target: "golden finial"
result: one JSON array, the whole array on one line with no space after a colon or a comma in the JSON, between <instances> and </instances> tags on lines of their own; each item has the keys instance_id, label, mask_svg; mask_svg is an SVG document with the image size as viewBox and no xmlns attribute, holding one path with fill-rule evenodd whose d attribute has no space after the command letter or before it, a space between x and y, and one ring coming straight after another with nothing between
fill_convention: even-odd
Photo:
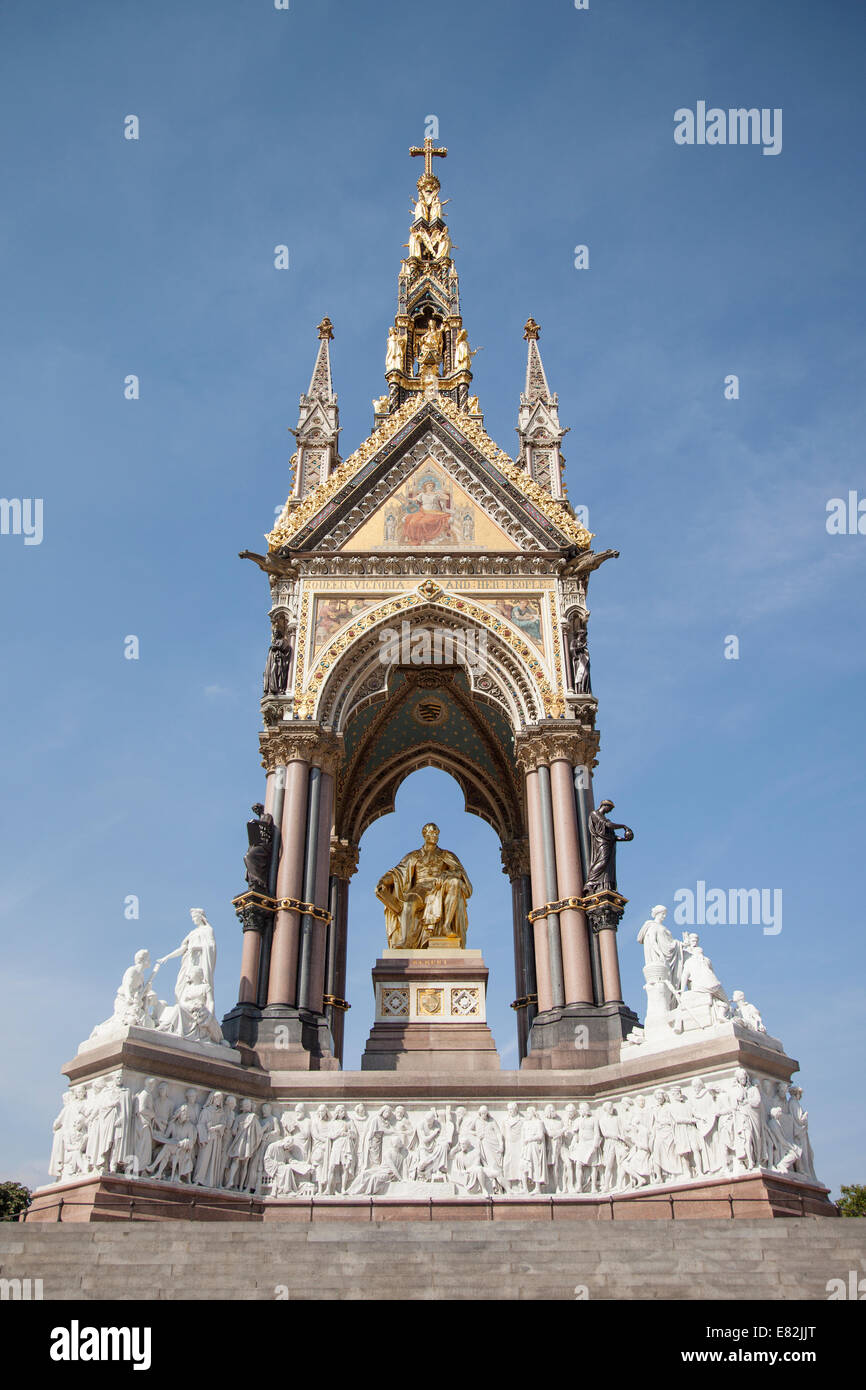
<instances>
[{"instance_id":1,"label":"golden finial","mask_svg":"<svg viewBox=\"0 0 866 1390\"><path fill-rule=\"evenodd\" d=\"M329 318L325 316L319 325L317 330L319 339L333 340L334 337L333 326Z\"/></svg>"},{"instance_id":2,"label":"golden finial","mask_svg":"<svg viewBox=\"0 0 866 1390\"><path fill-rule=\"evenodd\" d=\"M425 137L423 147L412 146L409 152L411 157L423 156L425 161L425 167L424 171L426 176L432 176L432 157L446 157L448 153L447 147L435 148L432 137Z\"/></svg>"},{"instance_id":3,"label":"golden finial","mask_svg":"<svg viewBox=\"0 0 866 1390\"><path fill-rule=\"evenodd\" d=\"M525 325L523 336L527 340L537 341L540 334L540 327L532 317L529 317Z\"/></svg>"}]
</instances>

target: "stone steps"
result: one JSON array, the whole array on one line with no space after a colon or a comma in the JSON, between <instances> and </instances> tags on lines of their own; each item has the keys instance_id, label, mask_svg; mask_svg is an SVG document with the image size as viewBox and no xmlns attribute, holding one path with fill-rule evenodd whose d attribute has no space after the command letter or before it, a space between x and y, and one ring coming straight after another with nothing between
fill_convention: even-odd
<instances>
[{"instance_id":1,"label":"stone steps","mask_svg":"<svg viewBox=\"0 0 866 1390\"><path fill-rule=\"evenodd\" d=\"M590 1300L826 1299L827 1280L866 1274L866 1221L808 1218L659 1221L621 1223L509 1221L485 1224L456 1221L284 1224L147 1222L0 1226L0 1278L42 1278L45 1299L97 1300L208 1299L275 1299L278 1284L287 1287L290 1300L574 1300L576 1285L586 1286Z\"/></svg>"}]
</instances>

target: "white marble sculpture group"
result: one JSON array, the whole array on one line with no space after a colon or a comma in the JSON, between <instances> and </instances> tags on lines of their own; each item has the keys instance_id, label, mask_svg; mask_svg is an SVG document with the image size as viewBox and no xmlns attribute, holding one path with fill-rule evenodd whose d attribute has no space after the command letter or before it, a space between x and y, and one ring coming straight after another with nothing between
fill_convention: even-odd
<instances>
[{"instance_id":1,"label":"white marble sculpture group","mask_svg":"<svg viewBox=\"0 0 866 1390\"><path fill-rule=\"evenodd\" d=\"M335 1104L314 1106L261 1103L218 1091L207 1094L150 1077L124 1086L121 1072L77 1085L68 1092L55 1125L50 1171L56 1182L90 1174L120 1174L274 1197L579 1194L607 1194L763 1169L816 1180L801 1088L737 1071L731 1075L635 1093L599 1103L481 1105L471 1111L462 1106Z\"/></svg>"},{"instance_id":2,"label":"white marble sculpture group","mask_svg":"<svg viewBox=\"0 0 866 1390\"><path fill-rule=\"evenodd\" d=\"M187 1041L227 1046L215 1015L214 978L216 959L216 944L214 932L203 910L194 907L190 911L193 927L176 950L159 959L152 968L148 950L137 950L133 963L125 972L116 994L112 1016L95 1027L84 1046L88 1047L117 1037L129 1028L151 1029ZM166 961L181 958L172 1005L158 998L153 988L153 979Z\"/></svg>"},{"instance_id":3,"label":"white marble sculpture group","mask_svg":"<svg viewBox=\"0 0 866 1390\"><path fill-rule=\"evenodd\" d=\"M55 1124L49 1173L56 1182L111 1174L273 1198L573 1195L592 1197L765 1170L816 1182L807 1119L799 1086L732 1068L590 1102L524 1104L500 1099L470 1110L460 1104L344 1102L264 1102L115 1068L70 1088ZM169 1040L227 1048L214 1012L215 938L203 910L191 909L193 927L178 948L151 966L148 951L137 952L118 989L111 1017L95 1029L81 1051L124 1036L132 1028L156 1030ZM633 1030L625 1047L678 1048L696 1030L741 1026L769 1050L782 1045L767 1035L758 1010L737 990L728 998L693 932L676 941L665 925L666 908L656 907L637 938L644 947L648 1002L645 1028ZM173 957L180 960L173 1005L157 999L152 982L159 968Z\"/></svg>"},{"instance_id":4,"label":"white marble sculpture group","mask_svg":"<svg viewBox=\"0 0 866 1390\"><path fill-rule=\"evenodd\" d=\"M683 1036L727 1022L735 1022L755 1033L761 1034L767 1044L779 1048L777 1040L767 1038L767 1032L758 1009L747 1001L742 990L735 990L729 999L701 945L696 932L684 932L680 941L676 940L665 924L667 909L661 905L652 908L650 918L642 925L636 941L644 947L647 1009L644 1027L632 1030L627 1043L638 1045L648 1041L662 1042L671 1045Z\"/></svg>"}]
</instances>

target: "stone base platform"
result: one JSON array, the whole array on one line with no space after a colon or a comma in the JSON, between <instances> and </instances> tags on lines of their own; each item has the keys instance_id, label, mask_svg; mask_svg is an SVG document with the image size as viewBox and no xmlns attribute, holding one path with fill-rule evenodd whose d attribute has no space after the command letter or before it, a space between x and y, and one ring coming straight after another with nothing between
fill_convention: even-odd
<instances>
[{"instance_id":1,"label":"stone base platform","mask_svg":"<svg viewBox=\"0 0 866 1390\"><path fill-rule=\"evenodd\" d=\"M466 1073L500 1071L500 1062L495 1042L486 1022L486 991L488 975L480 950L432 949L418 950L386 950L372 970L376 1016L361 1062L361 1071Z\"/></svg>"},{"instance_id":2,"label":"stone base platform","mask_svg":"<svg viewBox=\"0 0 866 1390\"><path fill-rule=\"evenodd\" d=\"M222 1030L245 1067L267 1071L271 1069L290 1069L296 1071L338 1071L341 1065L333 1052L331 1033L324 1015L286 1005L270 1005L263 1008L249 1004L237 1004L222 1020Z\"/></svg>"},{"instance_id":3,"label":"stone base platform","mask_svg":"<svg viewBox=\"0 0 866 1390\"><path fill-rule=\"evenodd\" d=\"M514 1195L485 1198L458 1196L454 1189L433 1197L317 1197L274 1199L174 1183L130 1179L117 1175L84 1178L38 1189L25 1218L26 1224L120 1221L366 1222L377 1221L643 1221L730 1218L838 1216L825 1187L762 1170L751 1174L636 1190L608 1195Z\"/></svg>"},{"instance_id":4,"label":"stone base platform","mask_svg":"<svg viewBox=\"0 0 866 1390\"><path fill-rule=\"evenodd\" d=\"M798 1310L776 1320L795 1325L816 1321L802 1310L802 1299L827 1304L829 1282L861 1277L866 1268L866 1220L731 1219L726 1218L643 1222L488 1220L482 1229L474 1220L392 1221L375 1218L371 1221L303 1220L263 1226L240 1221L165 1226L155 1222L102 1222L91 1224L0 1223L0 1276L25 1281L38 1272L41 1298L76 1305L105 1300L256 1301L273 1302L395 1301L402 1309L409 1301L563 1301L575 1311L575 1299L618 1304L647 1301L647 1332L651 1316L665 1329L678 1323L669 1306L679 1301L798 1301ZM759 1311L751 1320L767 1321Z\"/></svg>"},{"instance_id":5,"label":"stone base platform","mask_svg":"<svg viewBox=\"0 0 866 1390\"><path fill-rule=\"evenodd\" d=\"M624 1039L639 1022L636 1014L623 1003L610 1003L599 1006L584 1004L563 1005L536 1015L530 1029L528 1053L521 1065L523 1070L554 1070L576 1068L599 1068L619 1062Z\"/></svg>"}]
</instances>

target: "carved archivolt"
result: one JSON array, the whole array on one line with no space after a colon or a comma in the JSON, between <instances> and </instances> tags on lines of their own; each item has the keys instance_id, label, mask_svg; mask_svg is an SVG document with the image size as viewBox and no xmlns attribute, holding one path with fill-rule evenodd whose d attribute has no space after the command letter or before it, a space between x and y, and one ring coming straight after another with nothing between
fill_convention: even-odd
<instances>
[{"instance_id":1,"label":"carved archivolt","mask_svg":"<svg viewBox=\"0 0 866 1390\"><path fill-rule=\"evenodd\" d=\"M509 840L523 832L523 812L514 776L500 759L499 778L492 778L487 770L479 767L466 756L443 744L424 740L409 752L400 752L366 773L351 770L354 763L344 770L339 782L336 811L336 822L340 835L348 839L358 840L373 821L394 811L396 795L406 777L420 768L435 767L454 777L463 792L466 811L477 815L491 825L501 839Z\"/></svg>"},{"instance_id":2,"label":"carved archivolt","mask_svg":"<svg viewBox=\"0 0 866 1390\"><path fill-rule=\"evenodd\" d=\"M483 628L487 634L487 652L483 671L466 671L474 687L484 680L480 693L505 711L514 730L549 713L555 714L565 710L560 697L550 683L543 660L506 623L468 599L438 591L432 597L419 589L395 597L365 614L327 648L311 674L317 690L296 686L296 710L304 718L315 712L320 721L343 729L349 713L371 690L371 680L388 670L381 663L380 631L398 624L407 615L417 627L431 624L456 630Z\"/></svg>"}]
</instances>

